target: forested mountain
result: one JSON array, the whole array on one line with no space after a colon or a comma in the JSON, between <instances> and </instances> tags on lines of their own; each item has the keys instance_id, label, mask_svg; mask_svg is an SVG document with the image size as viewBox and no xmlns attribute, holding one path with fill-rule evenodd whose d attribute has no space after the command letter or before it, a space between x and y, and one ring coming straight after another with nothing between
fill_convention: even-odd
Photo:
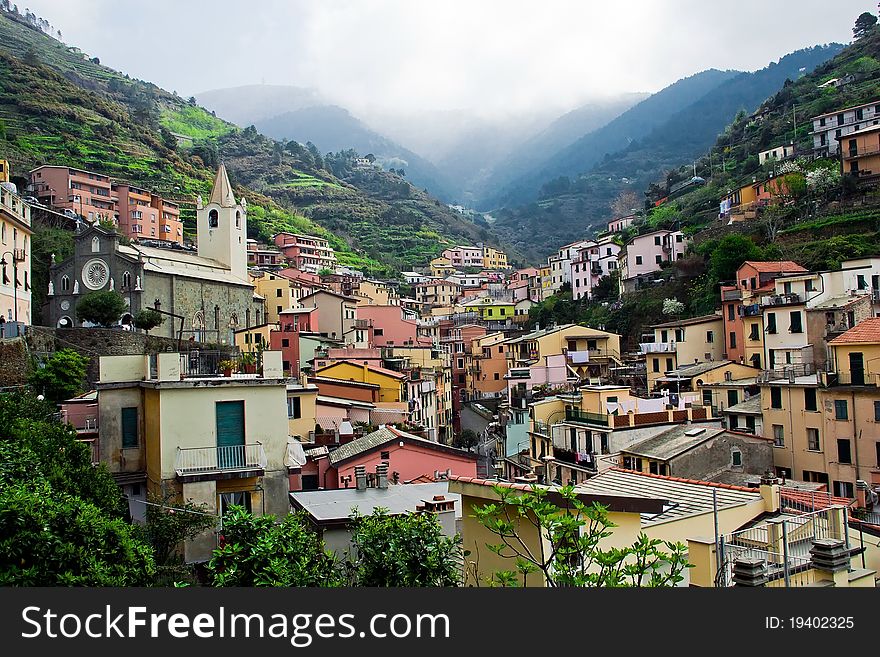
<instances>
[{"instance_id":1,"label":"forested mountain","mask_svg":"<svg viewBox=\"0 0 880 657\"><path fill-rule=\"evenodd\" d=\"M661 125L672 116L736 75L737 71L720 71L712 69L682 79L645 99L599 129L588 133L551 156L538 166L499 191L496 196L487 198L480 207L488 208L504 205L509 206L537 199L543 185L553 179L562 176L572 177L588 170L606 155L622 150L634 141L646 135L654 128Z\"/></svg>"},{"instance_id":2,"label":"forested mountain","mask_svg":"<svg viewBox=\"0 0 880 657\"><path fill-rule=\"evenodd\" d=\"M634 191L641 197L642 191L663 175L667 169L674 168L705 153L739 112L748 115L789 80L795 80L808 73L840 52L844 46L834 44L806 49L792 53L758 71L729 75L705 94L675 111L667 113L664 119L624 148L609 154L576 177L561 176L543 185L537 202L503 209L493 213L498 220L493 227L500 235L515 240L515 236L532 231L540 225L544 243L518 244L533 257L544 257L554 249L589 232L609 218L611 202L623 192ZM604 133L625 120L630 123L635 112L645 113L645 105L656 97L651 97L617 119L599 133ZM665 103L665 109L671 109L671 103Z\"/></svg>"},{"instance_id":3,"label":"forested mountain","mask_svg":"<svg viewBox=\"0 0 880 657\"><path fill-rule=\"evenodd\" d=\"M282 143L266 138L253 129L240 129L197 106L195 99L185 100L150 83L139 81L101 65L98 60L49 36L15 13L1 12L0 17L0 149L19 174L43 163L69 165L94 170L156 190L182 203L186 229L194 230L192 205L197 194L209 191L215 165L225 160L238 193L247 196L251 210L250 233L266 239L273 232L286 229L328 236L339 253L341 262L381 274L420 265L447 245L459 241L491 241L492 235L412 186L400 175L378 172L342 181L327 170L322 153L293 142ZM331 225L337 234L327 232Z\"/></svg>"}]
</instances>

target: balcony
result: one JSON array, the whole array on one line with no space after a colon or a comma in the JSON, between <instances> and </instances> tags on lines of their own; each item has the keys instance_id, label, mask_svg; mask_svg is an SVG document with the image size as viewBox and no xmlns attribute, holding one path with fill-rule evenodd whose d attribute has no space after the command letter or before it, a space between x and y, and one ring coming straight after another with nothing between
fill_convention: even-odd
<instances>
[{"instance_id":1,"label":"balcony","mask_svg":"<svg viewBox=\"0 0 880 657\"><path fill-rule=\"evenodd\" d=\"M766 307L769 306L781 306L802 304L801 295L793 293L786 294L767 296L762 297L761 305Z\"/></svg>"},{"instance_id":2,"label":"balcony","mask_svg":"<svg viewBox=\"0 0 880 657\"><path fill-rule=\"evenodd\" d=\"M267 464L266 454L261 443L239 445L192 448L178 448L174 467L178 478L193 480L223 479L232 476L249 477L263 475Z\"/></svg>"},{"instance_id":3,"label":"balcony","mask_svg":"<svg viewBox=\"0 0 880 657\"><path fill-rule=\"evenodd\" d=\"M567 422L574 422L584 424L596 425L605 427L609 426L609 415L605 414L593 413L584 411L577 409L566 409L565 418Z\"/></svg>"},{"instance_id":4,"label":"balcony","mask_svg":"<svg viewBox=\"0 0 880 657\"><path fill-rule=\"evenodd\" d=\"M721 295L722 301L742 300L742 291L738 289L728 290L723 290L722 288Z\"/></svg>"},{"instance_id":5,"label":"balcony","mask_svg":"<svg viewBox=\"0 0 880 657\"><path fill-rule=\"evenodd\" d=\"M676 343L674 342L664 342L640 343L641 351L646 354L657 353L671 353L676 351Z\"/></svg>"},{"instance_id":6,"label":"balcony","mask_svg":"<svg viewBox=\"0 0 880 657\"><path fill-rule=\"evenodd\" d=\"M566 351L566 359L569 363L576 364L585 364L589 362L591 353L589 350L583 350L579 351Z\"/></svg>"},{"instance_id":7,"label":"balcony","mask_svg":"<svg viewBox=\"0 0 880 657\"><path fill-rule=\"evenodd\" d=\"M751 304L747 306L742 306L742 312L743 316L751 317L760 315L762 312L762 306L759 304Z\"/></svg>"},{"instance_id":8,"label":"balcony","mask_svg":"<svg viewBox=\"0 0 880 657\"><path fill-rule=\"evenodd\" d=\"M833 372L823 373L824 377L824 383L827 387L848 386L852 386L859 387L863 386L870 387L880 387L880 374L872 373L867 373L863 371L850 371L846 372Z\"/></svg>"}]
</instances>

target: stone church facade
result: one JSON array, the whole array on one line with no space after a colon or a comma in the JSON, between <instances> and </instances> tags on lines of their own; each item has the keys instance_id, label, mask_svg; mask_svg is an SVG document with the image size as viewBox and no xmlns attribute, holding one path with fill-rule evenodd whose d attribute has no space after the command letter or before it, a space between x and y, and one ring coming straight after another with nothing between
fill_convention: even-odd
<instances>
[{"instance_id":1,"label":"stone church facade","mask_svg":"<svg viewBox=\"0 0 880 657\"><path fill-rule=\"evenodd\" d=\"M124 245L119 242L119 235L95 224L77 231L74 238L74 253L71 258L50 267L48 298L44 314L51 326L64 327L83 326L76 314L76 304L86 294L93 291L114 290L122 295L128 308L118 323L129 328L133 317L143 308L154 308L177 316L166 316L162 325L152 330L152 334L201 342L234 344L234 331L264 322L263 302L248 279L246 246L247 224L246 202L236 203L224 166L220 166L208 204L197 201L198 252L177 246L155 247L138 244Z\"/></svg>"}]
</instances>

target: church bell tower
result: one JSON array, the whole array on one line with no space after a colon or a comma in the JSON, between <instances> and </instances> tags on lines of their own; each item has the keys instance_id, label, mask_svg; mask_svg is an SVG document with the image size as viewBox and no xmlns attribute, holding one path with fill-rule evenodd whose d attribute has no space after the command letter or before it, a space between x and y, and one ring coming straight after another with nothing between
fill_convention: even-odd
<instances>
[{"instance_id":1,"label":"church bell tower","mask_svg":"<svg viewBox=\"0 0 880 657\"><path fill-rule=\"evenodd\" d=\"M235 199L224 163L218 169L210 198L204 205L200 196L197 201L197 221L198 255L217 261L228 267L232 275L244 281L248 281L247 266L247 213L246 202L243 198L240 204Z\"/></svg>"}]
</instances>

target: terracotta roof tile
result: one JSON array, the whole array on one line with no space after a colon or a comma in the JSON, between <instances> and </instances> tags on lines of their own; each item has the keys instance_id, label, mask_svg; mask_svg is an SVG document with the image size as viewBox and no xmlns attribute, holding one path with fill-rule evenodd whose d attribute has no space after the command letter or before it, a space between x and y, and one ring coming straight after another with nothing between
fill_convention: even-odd
<instances>
[{"instance_id":1,"label":"terracotta roof tile","mask_svg":"<svg viewBox=\"0 0 880 657\"><path fill-rule=\"evenodd\" d=\"M880 318L866 318L860 322L854 327L829 342L829 344L870 343L880 343Z\"/></svg>"},{"instance_id":2,"label":"terracotta roof tile","mask_svg":"<svg viewBox=\"0 0 880 657\"><path fill-rule=\"evenodd\" d=\"M792 261L745 261L743 265L749 265L757 271L762 273L787 272L805 272L809 270Z\"/></svg>"}]
</instances>

